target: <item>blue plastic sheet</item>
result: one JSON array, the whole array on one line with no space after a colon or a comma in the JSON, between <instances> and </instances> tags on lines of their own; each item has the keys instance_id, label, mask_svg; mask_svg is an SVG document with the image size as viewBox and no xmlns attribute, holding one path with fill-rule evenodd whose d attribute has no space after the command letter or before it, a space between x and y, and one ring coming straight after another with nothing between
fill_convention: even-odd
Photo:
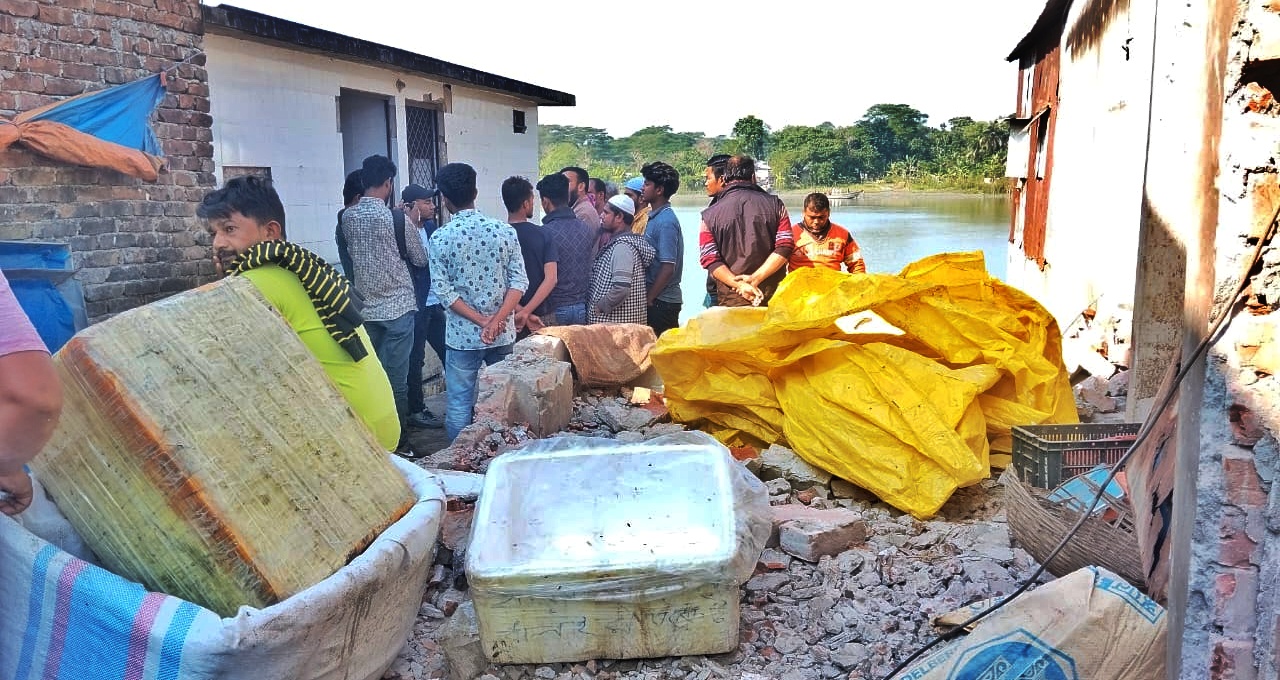
<instances>
[{"instance_id":1,"label":"blue plastic sheet","mask_svg":"<svg viewBox=\"0 0 1280 680\"><path fill-rule=\"evenodd\" d=\"M61 123L97 138L158 156L162 155L160 145L149 123L151 115L165 95L160 74L148 78L75 97L32 117L31 121L43 120Z\"/></svg>"},{"instance_id":2,"label":"blue plastic sheet","mask_svg":"<svg viewBox=\"0 0 1280 680\"><path fill-rule=\"evenodd\" d=\"M70 247L64 243L16 242L1 241L0 246L0 270L4 271L15 297L49 350L56 353L79 330L87 326L82 287L72 276Z\"/></svg>"}]
</instances>

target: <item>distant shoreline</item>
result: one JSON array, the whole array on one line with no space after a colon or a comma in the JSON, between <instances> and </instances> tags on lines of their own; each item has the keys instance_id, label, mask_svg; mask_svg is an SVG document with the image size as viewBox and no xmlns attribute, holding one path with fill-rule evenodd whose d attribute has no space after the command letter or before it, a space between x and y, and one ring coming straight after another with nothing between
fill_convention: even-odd
<instances>
[{"instance_id":1,"label":"distant shoreline","mask_svg":"<svg viewBox=\"0 0 1280 680\"><path fill-rule=\"evenodd\" d=\"M834 199L843 202L855 202L863 198L880 197L925 196L933 198L985 198L1007 200L1008 193L989 193L975 192L951 189L925 189L895 188L873 189L860 189L861 193L856 199ZM780 198L801 200L809 194L814 192L827 193L830 187L816 187L807 189L791 189L775 192Z\"/></svg>"}]
</instances>

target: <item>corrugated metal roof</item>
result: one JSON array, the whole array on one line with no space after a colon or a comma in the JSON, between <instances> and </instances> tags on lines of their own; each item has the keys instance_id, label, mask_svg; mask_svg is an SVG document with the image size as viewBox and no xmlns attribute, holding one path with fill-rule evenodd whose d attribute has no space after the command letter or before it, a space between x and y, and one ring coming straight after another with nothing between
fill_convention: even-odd
<instances>
[{"instance_id":1,"label":"corrugated metal roof","mask_svg":"<svg viewBox=\"0 0 1280 680\"><path fill-rule=\"evenodd\" d=\"M1007 57L1006 61L1014 61L1021 58L1025 53L1038 45L1041 38L1050 35L1060 37L1065 25L1066 15L1072 4L1072 0L1048 0L1040 15L1030 30Z\"/></svg>"}]
</instances>

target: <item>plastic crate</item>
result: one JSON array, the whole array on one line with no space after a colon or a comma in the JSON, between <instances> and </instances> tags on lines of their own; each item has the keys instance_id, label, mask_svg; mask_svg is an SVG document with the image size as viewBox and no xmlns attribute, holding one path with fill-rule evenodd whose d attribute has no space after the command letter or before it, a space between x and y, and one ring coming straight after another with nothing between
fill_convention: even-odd
<instances>
[{"instance_id":1,"label":"plastic crate","mask_svg":"<svg viewBox=\"0 0 1280 680\"><path fill-rule=\"evenodd\" d=\"M1013 465L1022 480L1035 487L1053 489L1064 480L1085 472L1101 464L1114 465L1131 446L1142 423L1114 423L1108 424L1033 425L1013 427Z\"/></svg>"}]
</instances>

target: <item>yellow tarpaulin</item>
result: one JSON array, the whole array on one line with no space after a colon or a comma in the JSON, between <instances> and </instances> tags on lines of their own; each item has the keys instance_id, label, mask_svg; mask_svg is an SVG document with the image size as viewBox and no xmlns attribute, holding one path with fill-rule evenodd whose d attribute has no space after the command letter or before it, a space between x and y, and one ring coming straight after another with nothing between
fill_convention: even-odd
<instances>
[{"instance_id":1,"label":"yellow tarpaulin","mask_svg":"<svg viewBox=\"0 0 1280 680\"><path fill-rule=\"evenodd\" d=\"M787 276L767 309L713 308L661 337L651 357L662 377L672 418L705 430L730 445L786 443L802 458L874 493L892 505L921 518L932 516L958 487L973 484L989 475L991 451L1008 454L1012 425L1077 422L1074 400L1062 361L1060 332L1053 317L1035 300L987 275L981 252L936 255L909 265L899 275L847 274L825 269L802 269Z\"/></svg>"}]
</instances>

